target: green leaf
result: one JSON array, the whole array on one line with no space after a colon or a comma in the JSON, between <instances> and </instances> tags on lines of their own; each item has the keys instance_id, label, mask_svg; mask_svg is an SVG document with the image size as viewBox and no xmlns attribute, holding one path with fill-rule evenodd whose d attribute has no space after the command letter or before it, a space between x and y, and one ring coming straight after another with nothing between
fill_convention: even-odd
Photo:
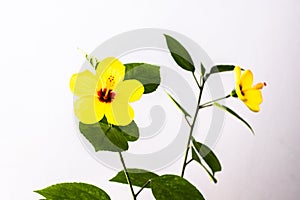
<instances>
[{"instance_id":1,"label":"green leaf","mask_svg":"<svg viewBox=\"0 0 300 200\"><path fill-rule=\"evenodd\" d=\"M150 180L154 178L158 177L158 175L149 171L148 171L141 169L128 169L127 168L132 185L142 187ZM125 174L124 170L118 172L118 174L109 181L121 183L128 184ZM150 187L149 183L146 187L145 185L146 188L150 188Z\"/></svg>"},{"instance_id":2,"label":"green leaf","mask_svg":"<svg viewBox=\"0 0 300 200\"><path fill-rule=\"evenodd\" d=\"M90 63L92 67L96 69L96 67L98 63L99 62L97 58L91 55L90 55L83 50L79 48L77 49L85 56L86 60Z\"/></svg>"},{"instance_id":3,"label":"green leaf","mask_svg":"<svg viewBox=\"0 0 300 200\"><path fill-rule=\"evenodd\" d=\"M91 56L89 60L90 63L94 68L96 64L96 61L95 57Z\"/></svg>"},{"instance_id":4,"label":"green leaf","mask_svg":"<svg viewBox=\"0 0 300 200\"><path fill-rule=\"evenodd\" d=\"M159 66L143 63L127 63L129 64L124 64L126 68L124 80L135 79L141 82L144 86L144 94L150 93L155 91L160 84L161 80L160 73L160 68Z\"/></svg>"},{"instance_id":5,"label":"green leaf","mask_svg":"<svg viewBox=\"0 0 300 200\"><path fill-rule=\"evenodd\" d=\"M195 149L193 148L195 147L190 148L192 149L192 159L196 161L201 164L202 164L202 163L198 155L197 154Z\"/></svg>"},{"instance_id":6,"label":"green leaf","mask_svg":"<svg viewBox=\"0 0 300 200\"><path fill-rule=\"evenodd\" d=\"M113 127L121 131L122 132L124 137L129 141L136 141L139 137L139 130L137 124L136 125L135 121L132 121L129 125L125 126L115 126Z\"/></svg>"},{"instance_id":7,"label":"green leaf","mask_svg":"<svg viewBox=\"0 0 300 200\"><path fill-rule=\"evenodd\" d=\"M203 76L204 76L204 75L206 72L206 70L203 64L201 62L201 64L200 68L201 66L200 71L200 75Z\"/></svg>"},{"instance_id":8,"label":"green leaf","mask_svg":"<svg viewBox=\"0 0 300 200\"><path fill-rule=\"evenodd\" d=\"M217 183L217 180L214 176L202 163L197 153L196 154L196 149L195 151L194 147L192 147L192 159L199 163L204 169L213 181L215 183Z\"/></svg>"},{"instance_id":9,"label":"green leaf","mask_svg":"<svg viewBox=\"0 0 300 200\"><path fill-rule=\"evenodd\" d=\"M211 74L222 72L225 72L234 70L235 66L236 65L215 65L217 66L213 66L210 71L210 75Z\"/></svg>"},{"instance_id":10,"label":"green leaf","mask_svg":"<svg viewBox=\"0 0 300 200\"><path fill-rule=\"evenodd\" d=\"M94 124L85 124L81 122L79 123L79 127L80 131L85 137L93 146L96 152L97 151L109 151L118 152L123 151L128 149L128 141L123 132L118 128L110 126L102 121L99 122Z\"/></svg>"},{"instance_id":11,"label":"green leaf","mask_svg":"<svg viewBox=\"0 0 300 200\"><path fill-rule=\"evenodd\" d=\"M41 190L34 191L49 200L101 200L110 200L110 198L106 192L96 186L84 183L61 183L59 184L53 185Z\"/></svg>"},{"instance_id":12,"label":"green leaf","mask_svg":"<svg viewBox=\"0 0 300 200\"><path fill-rule=\"evenodd\" d=\"M191 117L191 116L178 102L167 92L166 92L168 96L173 102L182 112L185 116L187 116Z\"/></svg>"},{"instance_id":13,"label":"green leaf","mask_svg":"<svg viewBox=\"0 0 300 200\"><path fill-rule=\"evenodd\" d=\"M215 102L213 105L221 109L226 111L234 116L241 121L250 129L253 134L255 134L251 126L242 118L235 112L231 109L225 106Z\"/></svg>"},{"instance_id":14,"label":"green leaf","mask_svg":"<svg viewBox=\"0 0 300 200\"><path fill-rule=\"evenodd\" d=\"M165 34L166 35L164 35L166 39L167 45L172 56L176 63L182 68L189 71L194 72L195 70L194 64L191 57L188 52L181 43L177 41L177 40L170 36Z\"/></svg>"},{"instance_id":15,"label":"green leaf","mask_svg":"<svg viewBox=\"0 0 300 200\"><path fill-rule=\"evenodd\" d=\"M157 177L151 180L150 184L152 191L153 194L156 200L204 200L204 198L201 193L197 190L198 189L185 179L179 176L173 175L165 175Z\"/></svg>"},{"instance_id":16,"label":"green leaf","mask_svg":"<svg viewBox=\"0 0 300 200\"><path fill-rule=\"evenodd\" d=\"M211 149L207 146L199 142L197 142L193 137L193 144L196 150L199 154L201 157L210 168L212 171L213 175L217 172L222 170L221 165L218 159Z\"/></svg>"}]
</instances>

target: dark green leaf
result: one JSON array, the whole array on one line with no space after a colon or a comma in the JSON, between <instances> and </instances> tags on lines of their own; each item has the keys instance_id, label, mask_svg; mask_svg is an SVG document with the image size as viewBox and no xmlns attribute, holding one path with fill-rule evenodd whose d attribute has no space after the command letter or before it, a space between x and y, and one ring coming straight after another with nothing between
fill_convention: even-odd
<instances>
[{"instance_id":1,"label":"dark green leaf","mask_svg":"<svg viewBox=\"0 0 300 200\"><path fill-rule=\"evenodd\" d=\"M213 105L221 109L226 111L234 116L241 121L250 129L253 134L254 134L254 132L251 126L242 118L235 112L231 109L223 105L219 104L215 102Z\"/></svg>"},{"instance_id":2,"label":"dark green leaf","mask_svg":"<svg viewBox=\"0 0 300 200\"><path fill-rule=\"evenodd\" d=\"M139 137L139 131L138 127L135 122L136 121L132 121L129 125L125 126L113 126L122 132L125 138L129 141L136 141Z\"/></svg>"},{"instance_id":3,"label":"dark green leaf","mask_svg":"<svg viewBox=\"0 0 300 200\"><path fill-rule=\"evenodd\" d=\"M208 174L210 177L214 182L215 183L217 183L217 180L214 176L202 163L197 153L196 154L196 149L195 151L194 147L192 147L192 159L199 163L204 169Z\"/></svg>"},{"instance_id":4,"label":"dark green leaf","mask_svg":"<svg viewBox=\"0 0 300 200\"><path fill-rule=\"evenodd\" d=\"M191 57L188 52L181 43L177 41L177 40L170 36L165 34L166 35L164 35L166 39L167 45L172 56L176 63L181 67L186 70L194 72L195 70L194 64Z\"/></svg>"},{"instance_id":5,"label":"dark green leaf","mask_svg":"<svg viewBox=\"0 0 300 200\"><path fill-rule=\"evenodd\" d=\"M222 72L230 71L234 70L235 66L236 65L215 65L217 66L213 66L210 71L210 75L211 74Z\"/></svg>"},{"instance_id":6,"label":"dark green leaf","mask_svg":"<svg viewBox=\"0 0 300 200\"><path fill-rule=\"evenodd\" d=\"M192 159L198 162L198 163L202 164L200 159L196 152L197 151L193 148L195 147L190 148L192 149Z\"/></svg>"},{"instance_id":7,"label":"dark green leaf","mask_svg":"<svg viewBox=\"0 0 300 200\"><path fill-rule=\"evenodd\" d=\"M160 68L159 66L143 63L127 63L129 64L124 64L126 68L124 80L135 79L141 82L144 86L144 94L150 93L155 91L159 85L161 81L160 74Z\"/></svg>"},{"instance_id":8,"label":"dark green leaf","mask_svg":"<svg viewBox=\"0 0 300 200\"><path fill-rule=\"evenodd\" d=\"M197 142L194 138L193 140L193 144L195 148L201 157L210 168L212 171L214 176L215 172L221 171L221 165L218 159L211 149L207 146L199 142Z\"/></svg>"},{"instance_id":9,"label":"dark green leaf","mask_svg":"<svg viewBox=\"0 0 300 200\"><path fill-rule=\"evenodd\" d=\"M205 76L204 75L206 71L206 70L202 63L201 64L201 71L200 72L201 76Z\"/></svg>"},{"instance_id":10,"label":"dark green leaf","mask_svg":"<svg viewBox=\"0 0 300 200\"><path fill-rule=\"evenodd\" d=\"M204 200L204 198L201 193L197 190L197 188L190 183L185 179L179 176L173 175L164 175L156 178L152 179L150 184L152 191L153 194L156 200Z\"/></svg>"},{"instance_id":11,"label":"dark green leaf","mask_svg":"<svg viewBox=\"0 0 300 200\"><path fill-rule=\"evenodd\" d=\"M109 151L118 152L123 151L128 149L128 141L124 134L119 128L113 127L101 121L101 122L93 124L84 124L80 122L79 125L80 132L84 135L87 140L92 144L95 149L95 151Z\"/></svg>"},{"instance_id":12,"label":"dark green leaf","mask_svg":"<svg viewBox=\"0 0 300 200\"><path fill-rule=\"evenodd\" d=\"M148 181L156 177L158 177L158 175L154 173L141 169L128 169L129 176L132 184L135 186L143 187ZM117 175L109 181L121 183L128 184L124 171L120 171ZM150 188L150 184L144 187Z\"/></svg>"},{"instance_id":13,"label":"dark green leaf","mask_svg":"<svg viewBox=\"0 0 300 200\"><path fill-rule=\"evenodd\" d=\"M88 184L84 183L61 183L59 184L53 185L48 187L44 189L35 191L37 193L45 197L46 199L51 200L110 200L110 198L105 191L93 185Z\"/></svg>"},{"instance_id":14,"label":"dark green leaf","mask_svg":"<svg viewBox=\"0 0 300 200\"><path fill-rule=\"evenodd\" d=\"M173 102L181 111L185 116L187 116L191 117L189 113L174 99L170 94L166 92L169 97Z\"/></svg>"}]
</instances>

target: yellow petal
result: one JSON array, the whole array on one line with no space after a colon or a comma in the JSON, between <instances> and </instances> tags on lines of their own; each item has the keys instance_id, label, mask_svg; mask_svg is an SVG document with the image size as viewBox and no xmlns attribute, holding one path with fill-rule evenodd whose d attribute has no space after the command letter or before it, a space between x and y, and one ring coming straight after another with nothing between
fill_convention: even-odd
<instances>
[{"instance_id":1,"label":"yellow petal","mask_svg":"<svg viewBox=\"0 0 300 200\"><path fill-rule=\"evenodd\" d=\"M255 112L259 112L260 110L260 109L259 105L251 104L247 104L246 102L247 107L252 111Z\"/></svg>"},{"instance_id":2,"label":"yellow petal","mask_svg":"<svg viewBox=\"0 0 300 200\"><path fill-rule=\"evenodd\" d=\"M111 75L112 77L113 75L115 84L111 87L109 88L113 89L118 83L124 79L125 73L125 66L116 58L112 57L108 57L98 63L97 67L96 72L98 79L99 83L100 81L105 88L108 80Z\"/></svg>"},{"instance_id":3,"label":"yellow petal","mask_svg":"<svg viewBox=\"0 0 300 200\"><path fill-rule=\"evenodd\" d=\"M250 109L255 112L258 112L259 110L259 106L262 102L263 100L262 96L261 91L256 89L251 89L253 90L247 90L249 91L245 92L245 96L246 100L244 102L249 108Z\"/></svg>"},{"instance_id":4,"label":"yellow petal","mask_svg":"<svg viewBox=\"0 0 300 200\"><path fill-rule=\"evenodd\" d=\"M235 90L237 95L239 99L243 100L245 99L241 92L240 88L241 74L241 68L238 66L237 65L234 69L235 81Z\"/></svg>"},{"instance_id":5,"label":"yellow petal","mask_svg":"<svg viewBox=\"0 0 300 200\"><path fill-rule=\"evenodd\" d=\"M240 82L241 72L241 68L238 66L237 66L234 68L235 82L239 84Z\"/></svg>"},{"instance_id":6,"label":"yellow petal","mask_svg":"<svg viewBox=\"0 0 300 200\"><path fill-rule=\"evenodd\" d=\"M245 92L245 97L247 101L252 102L258 104L262 103L263 100L262 97L261 91L256 89L251 89L253 90L247 90L249 91Z\"/></svg>"},{"instance_id":7,"label":"yellow petal","mask_svg":"<svg viewBox=\"0 0 300 200\"><path fill-rule=\"evenodd\" d=\"M144 92L144 89L143 84L136 80L127 80L120 82L116 87L114 91L115 91L116 96L115 97L117 100L122 99L125 101L130 102L136 101L139 100Z\"/></svg>"},{"instance_id":8,"label":"yellow petal","mask_svg":"<svg viewBox=\"0 0 300 200\"><path fill-rule=\"evenodd\" d=\"M96 76L91 72L89 70L85 70L85 71L73 75L70 80L70 88L73 93L77 96L94 95L95 93L96 88L97 80Z\"/></svg>"},{"instance_id":9,"label":"yellow petal","mask_svg":"<svg viewBox=\"0 0 300 200\"><path fill-rule=\"evenodd\" d=\"M89 95L87 96L81 96L79 99L75 101L74 106L74 110L75 114L79 120L80 121L83 123L88 124L92 124L96 123L102 119L104 115L106 108L107 107L105 103L100 102L96 96Z\"/></svg>"},{"instance_id":10,"label":"yellow petal","mask_svg":"<svg viewBox=\"0 0 300 200\"><path fill-rule=\"evenodd\" d=\"M114 90L115 94L114 100L109 105L109 109L106 110L105 115L109 123L116 125L120 125L123 126L127 125L133 120L134 116L134 112L132 108L128 103L140 99L144 91L144 87L143 86L139 81L135 80L127 80L119 83Z\"/></svg>"},{"instance_id":11,"label":"yellow petal","mask_svg":"<svg viewBox=\"0 0 300 200\"><path fill-rule=\"evenodd\" d=\"M129 102L121 101L113 101L111 104L107 104L109 105L105 112L105 115L107 119L108 123L109 123L120 126L125 126L129 124L134 118L134 111L132 108L128 103Z\"/></svg>"},{"instance_id":12,"label":"yellow petal","mask_svg":"<svg viewBox=\"0 0 300 200\"><path fill-rule=\"evenodd\" d=\"M242 86L242 90L244 90L248 89L252 87L253 79L253 75L251 71L249 70L247 70L242 74L240 84Z\"/></svg>"}]
</instances>

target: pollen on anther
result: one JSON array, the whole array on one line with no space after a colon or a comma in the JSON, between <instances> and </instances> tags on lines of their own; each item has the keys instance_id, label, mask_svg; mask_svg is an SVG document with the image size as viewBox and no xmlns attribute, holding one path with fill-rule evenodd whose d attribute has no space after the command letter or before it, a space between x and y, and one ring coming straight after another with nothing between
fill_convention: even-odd
<instances>
[{"instance_id":1,"label":"pollen on anther","mask_svg":"<svg viewBox=\"0 0 300 200\"><path fill-rule=\"evenodd\" d=\"M265 85L263 86L267 86L266 82L262 83Z\"/></svg>"}]
</instances>

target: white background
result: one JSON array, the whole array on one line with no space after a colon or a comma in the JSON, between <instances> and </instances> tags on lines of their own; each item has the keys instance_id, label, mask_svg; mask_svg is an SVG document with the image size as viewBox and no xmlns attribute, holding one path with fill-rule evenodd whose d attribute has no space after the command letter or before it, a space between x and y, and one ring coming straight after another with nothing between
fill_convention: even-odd
<instances>
[{"instance_id":1,"label":"white background","mask_svg":"<svg viewBox=\"0 0 300 200\"><path fill-rule=\"evenodd\" d=\"M226 119L222 135L215 149L216 153L222 162L223 171L216 175L219 181L216 185L210 182L203 170L193 163L187 171L186 177L199 188L207 199L297 199L300 180L299 172L300 162L298 158L300 152L299 137L299 90L300 82L299 75L300 29L299 25L300 15L300 3L296 0L261 0L243 1L239 0L183 1L166 0L162 1L147 0L117 1L17 1L0 1L0 46L1 68L0 88L1 94L0 115L1 119L0 148L0 181L1 199L24 199L28 200L39 199L39 195L32 192L58 182L77 181L92 183L106 190L113 199L131 199L129 190L127 186L108 182L115 172L98 163L85 151L76 133L72 109L72 96L68 87L69 77L78 70L84 59L75 48L80 47L90 52L100 44L112 36L132 29L153 27L174 30L189 37L201 45L216 63L236 63L251 68L255 75L255 81L266 81L268 86L263 89L264 102L260 113L252 113L239 101L227 101L229 105L240 111L241 115L250 121L256 132L255 137L241 124L229 115ZM179 173L182 160L157 173ZM145 191L138 199L152 199L150 191ZM231 75L225 75L224 82L232 81Z\"/></svg>"}]
</instances>

